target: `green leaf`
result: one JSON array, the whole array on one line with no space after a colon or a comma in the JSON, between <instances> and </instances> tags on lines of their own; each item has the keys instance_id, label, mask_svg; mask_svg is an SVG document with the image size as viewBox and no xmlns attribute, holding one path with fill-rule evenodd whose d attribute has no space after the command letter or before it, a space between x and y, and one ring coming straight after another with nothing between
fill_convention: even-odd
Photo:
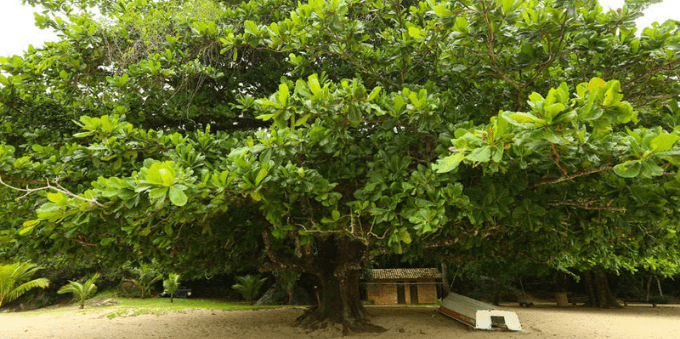
<instances>
[{"instance_id":1,"label":"green leaf","mask_svg":"<svg viewBox=\"0 0 680 339\"><path fill-rule=\"evenodd\" d=\"M33 227L38 224L39 224L41 220L39 219L35 219L37 220L28 220L23 223L23 227Z\"/></svg>"},{"instance_id":2,"label":"green leaf","mask_svg":"<svg viewBox=\"0 0 680 339\"><path fill-rule=\"evenodd\" d=\"M245 31L251 34L252 35L258 35L259 33L257 26L254 21L248 20L244 23L244 25Z\"/></svg>"},{"instance_id":3,"label":"green leaf","mask_svg":"<svg viewBox=\"0 0 680 339\"><path fill-rule=\"evenodd\" d=\"M297 66L301 65L304 60L302 56L296 56L295 54L291 53L289 55L290 63Z\"/></svg>"},{"instance_id":4,"label":"green leaf","mask_svg":"<svg viewBox=\"0 0 680 339\"><path fill-rule=\"evenodd\" d=\"M301 126L303 124L311 117L311 114L306 114L295 122L295 127Z\"/></svg>"},{"instance_id":5,"label":"green leaf","mask_svg":"<svg viewBox=\"0 0 680 339\"><path fill-rule=\"evenodd\" d=\"M650 144L651 146L651 150L655 152L662 152L667 151L672 149L674 145L680 138L677 134L669 134L665 133L660 134L652 140Z\"/></svg>"},{"instance_id":6,"label":"green leaf","mask_svg":"<svg viewBox=\"0 0 680 339\"><path fill-rule=\"evenodd\" d=\"M546 125L545 124L545 120L539 118L529 113L526 113L521 112L517 113L513 113L507 116L511 121L508 122L514 122L522 124L525 123L532 123L538 126Z\"/></svg>"},{"instance_id":7,"label":"green leaf","mask_svg":"<svg viewBox=\"0 0 680 339\"><path fill-rule=\"evenodd\" d=\"M172 185L169 189L169 195L171 203L176 206L184 206L187 202L188 199L185 193L180 189Z\"/></svg>"},{"instance_id":8,"label":"green leaf","mask_svg":"<svg viewBox=\"0 0 680 339\"><path fill-rule=\"evenodd\" d=\"M168 190L168 187L161 187L159 188L155 188L151 190L150 189L149 196L152 199L164 199L166 194Z\"/></svg>"},{"instance_id":9,"label":"green leaf","mask_svg":"<svg viewBox=\"0 0 680 339\"><path fill-rule=\"evenodd\" d=\"M617 81L611 81L609 85L609 89L605 92L605 96L603 101L603 105L608 106L609 106L618 102L620 102L623 97L624 96L620 94L620 83Z\"/></svg>"},{"instance_id":10,"label":"green leaf","mask_svg":"<svg viewBox=\"0 0 680 339\"><path fill-rule=\"evenodd\" d=\"M404 100L402 96L400 95L396 95L394 101L394 108L395 112L399 113L404 105Z\"/></svg>"},{"instance_id":11,"label":"green leaf","mask_svg":"<svg viewBox=\"0 0 680 339\"><path fill-rule=\"evenodd\" d=\"M599 78L595 77L597 78L592 78L588 84L588 87L587 87L589 91L593 91L594 89L601 88L605 88L607 85L606 81L602 80L604 79Z\"/></svg>"},{"instance_id":12,"label":"green leaf","mask_svg":"<svg viewBox=\"0 0 680 339\"><path fill-rule=\"evenodd\" d=\"M340 212L337 210L333 210L332 212L332 216L333 220L338 220L340 217Z\"/></svg>"},{"instance_id":13,"label":"green leaf","mask_svg":"<svg viewBox=\"0 0 680 339\"><path fill-rule=\"evenodd\" d=\"M367 99L367 101L371 101L377 97L381 90L381 87L377 86L371 92Z\"/></svg>"},{"instance_id":14,"label":"green leaf","mask_svg":"<svg viewBox=\"0 0 680 339\"><path fill-rule=\"evenodd\" d=\"M58 193L47 193L46 196L48 200L57 204L59 204L65 202L66 202L67 198L66 195L60 192L56 192Z\"/></svg>"},{"instance_id":15,"label":"green leaf","mask_svg":"<svg viewBox=\"0 0 680 339\"><path fill-rule=\"evenodd\" d=\"M440 17L447 17L453 14L452 13L445 5L436 5L434 8L434 14Z\"/></svg>"},{"instance_id":16,"label":"green leaf","mask_svg":"<svg viewBox=\"0 0 680 339\"><path fill-rule=\"evenodd\" d=\"M279 102L280 102L282 106L286 106L288 100L289 94L289 89L287 85L285 84L280 84L279 87L279 95L278 93Z\"/></svg>"},{"instance_id":17,"label":"green leaf","mask_svg":"<svg viewBox=\"0 0 680 339\"><path fill-rule=\"evenodd\" d=\"M444 173L449 172L457 168L461 162L465 157L462 151L460 151L454 154L438 160L436 164L434 164L432 168L438 173Z\"/></svg>"},{"instance_id":18,"label":"green leaf","mask_svg":"<svg viewBox=\"0 0 680 339\"><path fill-rule=\"evenodd\" d=\"M122 200L126 200L130 199L135 196L136 193L133 190L125 188L120 188L116 193L117 197Z\"/></svg>"},{"instance_id":19,"label":"green leaf","mask_svg":"<svg viewBox=\"0 0 680 339\"><path fill-rule=\"evenodd\" d=\"M477 148L475 149L469 154L465 157L468 160L476 162L488 162L490 159L490 148L489 146L485 146L483 147Z\"/></svg>"},{"instance_id":20,"label":"green leaf","mask_svg":"<svg viewBox=\"0 0 680 339\"><path fill-rule=\"evenodd\" d=\"M421 30L418 27L412 26L408 28L408 32L410 36L416 39L422 39L423 37Z\"/></svg>"},{"instance_id":21,"label":"green leaf","mask_svg":"<svg viewBox=\"0 0 680 339\"><path fill-rule=\"evenodd\" d=\"M155 164L148 169L145 180L153 184L162 185L163 181L161 175L160 175L158 167L154 166Z\"/></svg>"},{"instance_id":22,"label":"green leaf","mask_svg":"<svg viewBox=\"0 0 680 339\"><path fill-rule=\"evenodd\" d=\"M95 134L94 130L89 132L82 132L74 134L74 137L79 138L87 137Z\"/></svg>"},{"instance_id":23,"label":"green leaf","mask_svg":"<svg viewBox=\"0 0 680 339\"><path fill-rule=\"evenodd\" d=\"M412 240L410 235L408 231L404 230L403 230L399 232L399 234L401 241L407 244L410 244Z\"/></svg>"},{"instance_id":24,"label":"green leaf","mask_svg":"<svg viewBox=\"0 0 680 339\"><path fill-rule=\"evenodd\" d=\"M113 243L114 242L114 238L108 237L107 238L103 238L100 242L101 245L103 246L107 246Z\"/></svg>"},{"instance_id":25,"label":"green leaf","mask_svg":"<svg viewBox=\"0 0 680 339\"><path fill-rule=\"evenodd\" d=\"M55 203L45 203L40 206L36 211L36 212L40 218L40 214L45 213L49 213L59 211L61 210L60 206Z\"/></svg>"},{"instance_id":26,"label":"green leaf","mask_svg":"<svg viewBox=\"0 0 680 339\"><path fill-rule=\"evenodd\" d=\"M615 173L619 176L627 178L631 178L635 177L639 174L641 169L641 165L639 160L635 160L633 161L629 161L615 166L614 169Z\"/></svg>"},{"instance_id":27,"label":"green leaf","mask_svg":"<svg viewBox=\"0 0 680 339\"><path fill-rule=\"evenodd\" d=\"M250 193L251 197L254 201L261 201L262 199L262 198L259 192L255 191L251 191Z\"/></svg>"},{"instance_id":28,"label":"green leaf","mask_svg":"<svg viewBox=\"0 0 680 339\"><path fill-rule=\"evenodd\" d=\"M18 234L21 236L23 236L31 232L33 229L35 225L33 225L31 226L23 227L19 229Z\"/></svg>"},{"instance_id":29,"label":"green leaf","mask_svg":"<svg viewBox=\"0 0 680 339\"><path fill-rule=\"evenodd\" d=\"M308 77L308 82L310 89L312 92L314 96L318 96L321 92L321 88L318 80L318 76L315 74L313 74Z\"/></svg>"},{"instance_id":30,"label":"green leaf","mask_svg":"<svg viewBox=\"0 0 680 339\"><path fill-rule=\"evenodd\" d=\"M502 2L502 6L503 14L509 14L514 6L515 2L515 0L503 0Z\"/></svg>"},{"instance_id":31,"label":"green leaf","mask_svg":"<svg viewBox=\"0 0 680 339\"><path fill-rule=\"evenodd\" d=\"M264 166L263 164L263 166L260 170L256 178L255 183L256 186L259 185L262 180L266 177L268 173L267 166Z\"/></svg>"},{"instance_id":32,"label":"green leaf","mask_svg":"<svg viewBox=\"0 0 680 339\"><path fill-rule=\"evenodd\" d=\"M556 103L549 106L545 107L544 108L545 113L550 117L554 117L559 113L563 111L566 108L564 104L560 103Z\"/></svg>"},{"instance_id":33,"label":"green leaf","mask_svg":"<svg viewBox=\"0 0 680 339\"><path fill-rule=\"evenodd\" d=\"M171 186L174 182L174 174L172 170L167 168L160 168L158 171L160 177L162 181L162 184L167 187Z\"/></svg>"}]
</instances>

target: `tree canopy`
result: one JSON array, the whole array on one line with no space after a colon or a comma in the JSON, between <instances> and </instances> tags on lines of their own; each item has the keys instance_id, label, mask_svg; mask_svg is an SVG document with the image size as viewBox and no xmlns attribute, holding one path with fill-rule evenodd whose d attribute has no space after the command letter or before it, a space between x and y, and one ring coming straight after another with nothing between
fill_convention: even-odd
<instances>
[{"instance_id":1,"label":"tree canopy","mask_svg":"<svg viewBox=\"0 0 680 339\"><path fill-rule=\"evenodd\" d=\"M639 5L606 12L592 0L320 1L255 0L248 2L198 0L180 1L29 0L52 10L35 16L38 25L59 30L62 40L19 56L0 58L0 124L0 200L0 250L29 258L84 255L110 261L138 258L183 270L219 270L239 262L259 262L264 247L271 268L316 274L323 288L320 307L309 314L307 325L330 320L361 329L363 314L357 286L359 271L373 254L394 253L407 257L476 258L542 262L562 270L612 270L644 268L670 274L677 272L679 131L678 80L680 33L676 21L638 30L632 20L639 15ZM97 6L102 16L94 15L88 6Z\"/></svg>"}]
</instances>

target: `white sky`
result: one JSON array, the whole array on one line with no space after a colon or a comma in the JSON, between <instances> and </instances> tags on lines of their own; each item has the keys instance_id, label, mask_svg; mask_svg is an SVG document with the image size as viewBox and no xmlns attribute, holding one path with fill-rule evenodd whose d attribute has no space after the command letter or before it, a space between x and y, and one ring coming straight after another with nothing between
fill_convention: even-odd
<instances>
[{"instance_id":1,"label":"white sky","mask_svg":"<svg viewBox=\"0 0 680 339\"><path fill-rule=\"evenodd\" d=\"M54 41L58 39L55 33L49 31L41 30L34 25L34 21L33 12L39 12L43 9L34 8L21 5L21 0L0 0L0 35L0 56L8 56L16 54L20 54L27 49L29 44L33 44L36 47L41 47L44 41ZM665 0L661 3L650 6L646 12L644 17L638 20L638 27L646 27L651 26L651 23L656 21L662 23L668 19L672 19L680 21L680 0ZM624 0L599 0L599 2L605 9L614 9L622 7Z\"/></svg>"}]
</instances>

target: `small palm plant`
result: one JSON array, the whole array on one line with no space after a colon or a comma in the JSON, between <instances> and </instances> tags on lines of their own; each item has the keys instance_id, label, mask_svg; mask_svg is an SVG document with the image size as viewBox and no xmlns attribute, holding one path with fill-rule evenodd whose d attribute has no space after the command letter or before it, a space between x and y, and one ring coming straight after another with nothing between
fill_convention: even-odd
<instances>
[{"instance_id":1,"label":"small palm plant","mask_svg":"<svg viewBox=\"0 0 680 339\"><path fill-rule=\"evenodd\" d=\"M99 273L95 273L93 277L82 284L78 282L74 281L69 281L69 284L63 286L58 290L57 294L73 293L74 298L80 300L80 309L84 309L84 302L95 295L97 290L97 286L93 282L100 277Z\"/></svg>"},{"instance_id":2,"label":"small palm plant","mask_svg":"<svg viewBox=\"0 0 680 339\"><path fill-rule=\"evenodd\" d=\"M259 275L247 275L237 277L238 284L233 285L232 288L240 292L245 299L249 301L250 305L254 304L253 303L253 299L257 296L259 290L263 284L266 280L266 278L260 279Z\"/></svg>"},{"instance_id":3,"label":"small palm plant","mask_svg":"<svg viewBox=\"0 0 680 339\"><path fill-rule=\"evenodd\" d=\"M179 286L180 274L170 273L168 279L167 279L163 281L163 286L166 291L170 294L170 301L172 304L174 295L177 290Z\"/></svg>"},{"instance_id":4,"label":"small palm plant","mask_svg":"<svg viewBox=\"0 0 680 339\"><path fill-rule=\"evenodd\" d=\"M136 285L140 289L141 293L141 298L145 298L150 293L152 285L158 281L162 279L162 275L151 265L146 264L142 264L138 267L132 268L129 270L132 274L136 276L136 279L126 279Z\"/></svg>"},{"instance_id":5,"label":"small palm plant","mask_svg":"<svg viewBox=\"0 0 680 339\"><path fill-rule=\"evenodd\" d=\"M49 280L44 278L29 280L37 270L42 269L39 266L28 263L14 263L16 264L0 265L0 308L4 302L11 302L19 297L29 290L37 287L40 288L45 288L49 286Z\"/></svg>"}]
</instances>

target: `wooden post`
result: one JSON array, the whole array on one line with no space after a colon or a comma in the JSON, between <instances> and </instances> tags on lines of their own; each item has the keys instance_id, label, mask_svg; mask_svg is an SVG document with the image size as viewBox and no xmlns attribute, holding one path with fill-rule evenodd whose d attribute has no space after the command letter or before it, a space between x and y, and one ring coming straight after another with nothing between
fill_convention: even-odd
<instances>
[{"instance_id":1,"label":"wooden post","mask_svg":"<svg viewBox=\"0 0 680 339\"><path fill-rule=\"evenodd\" d=\"M660 282L657 276L655 276L655 277L657 284L661 299L665 299L664 298Z\"/></svg>"},{"instance_id":2,"label":"wooden post","mask_svg":"<svg viewBox=\"0 0 680 339\"><path fill-rule=\"evenodd\" d=\"M449 295L450 291L450 287L448 282L447 273L447 266L445 262L441 262L442 270L442 281L443 285L442 294L442 299L447 297Z\"/></svg>"},{"instance_id":3,"label":"wooden post","mask_svg":"<svg viewBox=\"0 0 680 339\"><path fill-rule=\"evenodd\" d=\"M653 276L650 276L647 283L646 289L646 293L645 302L649 302L650 290L651 283L653 278Z\"/></svg>"}]
</instances>

